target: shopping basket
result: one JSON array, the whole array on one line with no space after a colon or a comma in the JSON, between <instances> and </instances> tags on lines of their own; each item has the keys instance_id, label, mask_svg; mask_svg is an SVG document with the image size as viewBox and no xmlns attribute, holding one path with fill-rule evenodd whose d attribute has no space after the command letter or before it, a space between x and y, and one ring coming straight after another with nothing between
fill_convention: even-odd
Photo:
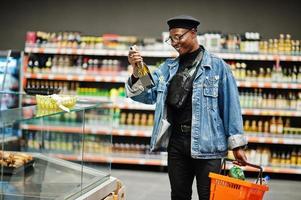
<instances>
[{"instance_id":1,"label":"shopping basket","mask_svg":"<svg viewBox=\"0 0 301 200\"><path fill-rule=\"evenodd\" d=\"M248 163L245 165L259 169L259 174L257 178L256 183L253 183L246 181L226 176L225 173L226 161L230 161L232 162L235 160L229 159L224 159L223 161L222 168L224 172L224 175L213 173L209 173L209 177L211 178L210 200L262 200L265 192L269 190L268 185L262 185L262 167Z\"/></svg>"}]
</instances>

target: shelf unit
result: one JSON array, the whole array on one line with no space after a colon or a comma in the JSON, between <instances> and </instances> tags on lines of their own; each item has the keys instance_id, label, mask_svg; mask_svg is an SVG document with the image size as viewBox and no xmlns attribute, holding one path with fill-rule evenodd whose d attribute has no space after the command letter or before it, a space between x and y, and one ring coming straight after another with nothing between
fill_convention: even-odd
<instances>
[{"instance_id":1,"label":"shelf unit","mask_svg":"<svg viewBox=\"0 0 301 200\"><path fill-rule=\"evenodd\" d=\"M51 72L45 73L39 73L24 72L24 80L30 79L37 80L74 81L88 84L95 82L102 84L123 84L127 79L129 74L126 68L128 66L124 66L122 71L113 72L81 73L81 74L68 72L64 73L55 73ZM53 55L82 56L107 57L118 58L123 57L124 60L128 54L128 50L118 49L89 49L67 48L43 48L33 45L26 45L25 50L24 69L26 69L29 54L39 54L51 56ZM135 156L125 154L117 155L114 154L106 156L91 155L86 158L92 162L110 162L120 164L153 165L156 166L166 166L166 155L154 155L151 158L148 154ZM226 60L243 60L255 62L270 62L278 64L281 62L301 62L301 55L288 55L248 53L230 52L214 52L214 54ZM116 137L150 138L151 134L151 128L142 126L117 126L110 130L100 129L94 125L88 125L86 129L86 134L101 135L111 134ZM247 133L248 142L257 145L294 145L301 148L301 137L282 135ZM117 108L121 110L127 110L135 112L153 112L155 108L154 105L146 105L134 102L128 99L122 98L112 98L100 96L84 96L79 98L91 101L103 101L112 100L111 108ZM259 81L246 81L238 80L237 84L239 88L256 89L254 88L280 90L301 90L301 82L281 82ZM293 109L277 109L247 108L242 108L242 114L245 116L257 117L255 116L269 117L273 116L297 118L301 117L301 108ZM52 126L51 125L42 127L34 125L23 125L22 129L31 131L40 130L69 133L74 133L78 132L78 127ZM141 49L141 56L156 59L161 59L169 57L177 57L177 52L170 50L147 50ZM263 168L265 172L278 173L301 174L301 168L295 167L288 168L283 166L275 167L268 166ZM57 154L54 156L70 160L77 160L77 155ZM31 100L24 100L28 103L35 103ZM246 167L246 170L252 170Z\"/></svg>"},{"instance_id":2,"label":"shelf unit","mask_svg":"<svg viewBox=\"0 0 301 200\"><path fill-rule=\"evenodd\" d=\"M162 156L157 156L157 158L139 158L139 156L135 157L133 156L121 155L117 156L116 155L110 156L88 155L84 159L91 162L110 162L116 164L126 164L141 165L162 166L164 167L167 166L167 162L166 158L162 159ZM266 173L275 173L294 174L301 174L301 168L293 167L280 167L263 166L263 171ZM53 154L52 156L62 159L73 161L77 161L81 158L75 155L57 154ZM249 167L247 167L242 168L246 171L257 171L253 168Z\"/></svg>"}]
</instances>

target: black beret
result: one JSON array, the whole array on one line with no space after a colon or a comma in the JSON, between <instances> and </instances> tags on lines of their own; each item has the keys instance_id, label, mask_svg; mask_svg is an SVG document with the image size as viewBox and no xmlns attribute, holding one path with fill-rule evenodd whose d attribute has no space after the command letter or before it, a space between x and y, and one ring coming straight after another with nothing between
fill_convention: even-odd
<instances>
[{"instance_id":1,"label":"black beret","mask_svg":"<svg viewBox=\"0 0 301 200\"><path fill-rule=\"evenodd\" d=\"M187 29L198 28L196 27L200 24L199 20L196 19L191 16L185 15L181 15L179 16L173 17L167 20L167 24L169 25L169 30L173 28L183 28Z\"/></svg>"}]
</instances>

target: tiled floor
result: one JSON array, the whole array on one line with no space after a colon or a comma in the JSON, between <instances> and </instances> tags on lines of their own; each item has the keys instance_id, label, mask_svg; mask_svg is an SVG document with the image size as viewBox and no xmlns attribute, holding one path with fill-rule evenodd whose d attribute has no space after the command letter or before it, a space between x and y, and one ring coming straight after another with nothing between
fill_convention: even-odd
<instances>
[{"instance_id":1,"label":"tiled floor","mask_svg":"<svg viewBox=\"0 0 301 200\"><path fill-rule=\"evenodd\" d=\"M112 176L119 178L126 186L126 190L127 200L170 200L170 193L169 182L167 173L163 172L151 172L128 170L112 169ZM269 182L270 191L265 194L264 200L301 200L301 181L281 180L271 179ZM192 200L198 200L196 192L195 184L193 188L194 188Z\"/></svg>"}]
</instances>

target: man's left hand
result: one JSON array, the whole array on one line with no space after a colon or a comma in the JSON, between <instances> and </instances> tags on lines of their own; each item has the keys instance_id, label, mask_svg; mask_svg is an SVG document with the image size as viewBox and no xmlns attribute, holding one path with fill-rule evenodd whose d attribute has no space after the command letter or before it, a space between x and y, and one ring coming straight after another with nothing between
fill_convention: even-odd
<instances>
[{"instance_id":1,"label":"man's left hand","mask_svg":"<svg viewBox=\"0 0 301 200\"><path fill-rule=\"evenodd\" d=\"M236 161L233 162L238 165L245 166L247 162L247 157L246 157L244 149L240 147L236 148L232 150Z\"/></svg>"}]
</instances>

